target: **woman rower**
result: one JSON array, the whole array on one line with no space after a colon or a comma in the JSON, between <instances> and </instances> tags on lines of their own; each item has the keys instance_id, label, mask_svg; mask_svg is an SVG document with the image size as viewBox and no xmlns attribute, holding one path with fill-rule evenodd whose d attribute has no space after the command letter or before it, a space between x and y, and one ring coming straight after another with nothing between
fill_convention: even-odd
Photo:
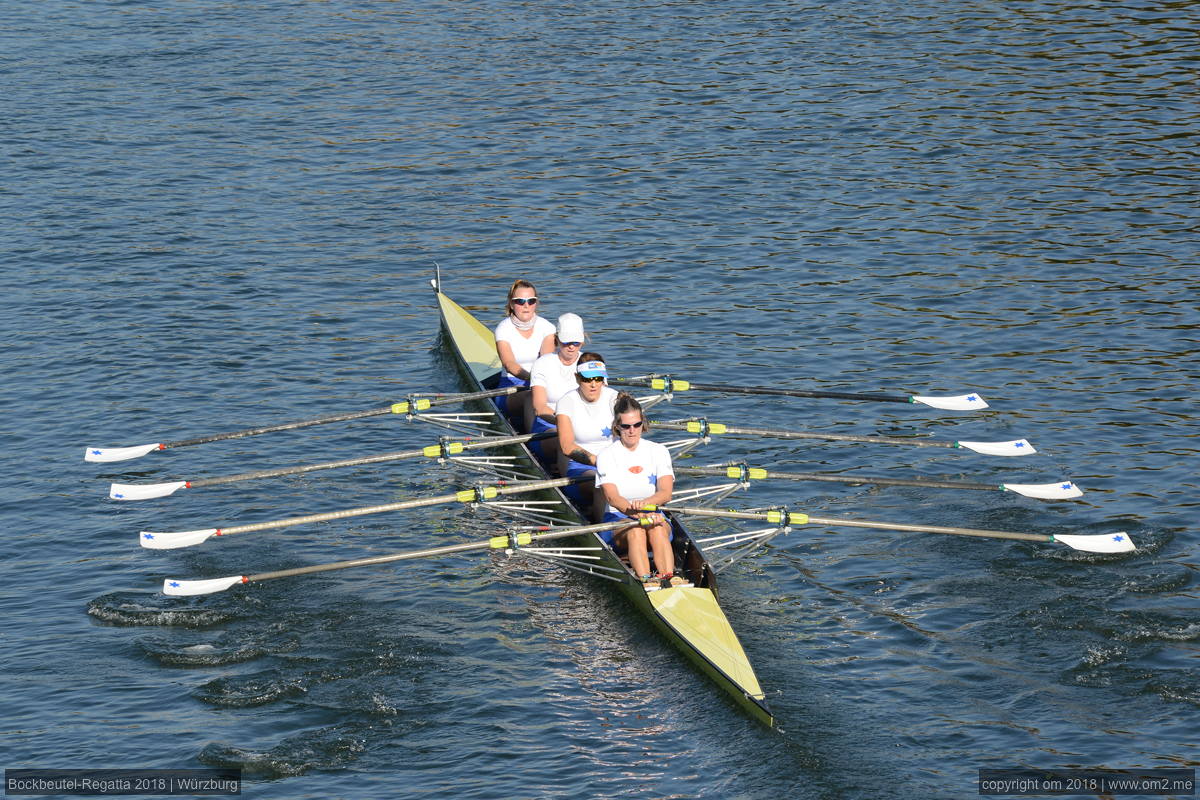
<instances>
[{"instance_id":1,"label":"woman rower","mask_svg":"<svg viewBox=\"0 0 1200 800\"><path fill-rule=\"evenodd\" d=\"M564 395L555 407L560 453L558 462L560 474L565 477L595 475L596 455L612 442L613 408L619 393L606 384L607 370L603 357L593 351L581 354L575 370L576 389ZM591 515L594 522L600 522L605 505L603 492L598 485L593 485L591 501Z\"/></svg>"},{"instance_id":2,"label":"woman rower","mask_svg":"<svg viewBox=\"0 0 1200 800\"><path fill-rule=\"evenodd\" d=\"M533 433L555 430L556 421L555 406L560 398L576 388L575 369L585 338L582 320L577 314L568 313L559 317L555 342L556 349L539 357L530 371L531 402L526 409L526 431ZM559 451L557 437L539 441L542 457L550 464L556 464Z\"/></svg>"},{"instance_id":3,"label":"woman rower","mask_svg":"<svg viewBox=\"0 0 1200 800\"><path fill-rule=\"evenodd\" d=\"M518 278L512 285L508 293L506 308L508 316L495 327L496 350L503 368L498 388L513 386L528 388L531 368L538 357L553 350L555 329L553 324L536 313L539 300L534 285ZM525 420L530 399L528 391L523 391L498 399L497 404L502 411L519 420Z\"/></svg>"},{"instance_id":4,"label":"woman rower","mask_svg":"<svg viewBox=\"0 0 1200 800\"><path fill-rule=\"evenodd\" d=\"M688 580L674 574L674 556L670 520L660 513L642 511L644 507L661 505L672 498L674 477L670 454L665 446L642 438L647 426L641 405L630 395L621 392L614 406L614 441L597 456L597 482L603 490L607 503L604 520L618 523L611 534L601 534L616 550L626 549L631 568L646 584L658 579L664 587L684 585ZM650 573L649 551L653 552L657 575Z\"/></svg>"}]
</instances>

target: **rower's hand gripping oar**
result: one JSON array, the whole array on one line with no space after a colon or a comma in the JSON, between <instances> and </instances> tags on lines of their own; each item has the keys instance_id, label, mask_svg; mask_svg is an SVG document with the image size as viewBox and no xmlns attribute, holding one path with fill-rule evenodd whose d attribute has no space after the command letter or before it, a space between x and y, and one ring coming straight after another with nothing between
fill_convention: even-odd
<instances>
[{"instance_id":1,"label":"rower's hand gripping oar","mask_svg":"<svg viewBox=\"0 0 1200 800\"><path fill-rule=\"evenodd\" d=\"M663 506L662 509L685 515L754 520L763 520L775 524L798 525L824 525L836 527L854 527L913 532L919 532L1062 544L1076 550L1097 553L1113 553L1130 552L1137 549L1128 534L1124 532L1094 535L1028 533L886 522L840 518L821 517L783 510L758 512Z\"/></svg>"},{"instance_id":2,"label":"rower's hand gripping oar","mask_svg":"<svg viewBox=\"0 0 1200 800\"><path fill-rule=\"evenodd\" d=\"M493 486L482 486L445 495L301 516L223 528L211 528L174 532L140 531L139 544L146 549L173 549L197 545L212 537L274 529L299 525L456 502L465 503L484 502L498 497L560 487L593 480L591 476L505 483Z\"/></svg>"},{"instance_id":3,"label":"rower's hand gripping oar","mask_svg":"<svg viewBox=\"0 0 1200 800\"><path fill-rule=\"evenodd\" d=\"M742 427L713 422L703 419L691 419L680 421L651 421L651 425L660 428L687 431L705 437L722 434L760 436L771 438L841 441L926 447L936 447L956 449L967 449L980 454L996 456L1023 456L1035 454L1036 450L1027 440L1023 439L1002 442L973 442L842 434L822 432L805 432L771 429Z\"/></svg>"},{"instance_id":4,"label":"rower's hand gripping oar","mask_svg":"<svg viewBox=\"0 0 1200 800\"><path fill-rule=\"evenodd\" d=\"M141 457L151 452L288 430L293 430L316 425L355 420L387 414L408 414L438 405L463 402L506 395L519 391L519 387L506 387L498 389L472 393L413 397L408 400L373 409L329 415L316 418L182 440L123 447L85 447L84 461L103 463L122 461Z\"/></svg>"},{"instance_id":5,"label":"rower's hand gripping oar","mask_svg":"<svg viewBox=\"0 0 1200 800\"><path fill-rule=\"evenodd\" d=\"M629 378L609 378L614 383L645 386L658 390L673 392L693 390L743 394L852 400L862 401L922 404L936 409L970 411L986 409L988 405L978 393L950 396L894 395L871 393L855 393L831 391L799 390L764 387L705 384L673 379L670 375L652 374Z\"/></svg>"},{"instance_id":6,"label":"rower's hand gripping oar","mask_svg":"<svg viewBox=\"0 0 1200 800\"><path fill-rule=\"evenodd\" d=\"M554 432L548 431L535 434L487 437L457 441L444 437L437 444L410 451L401 451L338 461L249 472L232 475L153 484L110 484L109 499L127 501L150 499L168 496L183 488L197 488L250 480L270 478L336 468L388 462L410 458L424 457L434 459L445 459L469 450L498 447L554 436Z\"/></svg>"},{"instance_id":7,"label":"rower's hand gripping oar","mask_svg":"<svg viewBox=\"0 0 1200 800\"><path fill-rule=\"evenodd\" d=\"M675 467L675 473L680 474L721 476L744 482L753 480L774 479L820 482L830 482L863 485L895 486L992 491L1007 491L1031 498L1047 500L1062 500L1080 497L1083 493L1071 480L1063 480L1055 483L1041 484L990 483L877 477L858 475L854 473L831 474L827 473L803 473L783 472L754 467L739 463L727 463L710 467Z\"/></svg>"},{"instance_id":8,"label":"rower's hand gripping oar","mask_svg":"<svg viewBox=\"0 0 1200 800\"><path fill-rule=\"evenodd\" d=\"M545 527L539 529L547 532L540 533L516 532L491 538L481 542L467 543L329 563L249 575L238 575L212 579L191 580L165 579L162 591L166 595L185 596L209 594L226 590L238 584L245 584L295 576L430 557L493 549L514 549L537 542L554 540L593 532L612 529L612 522L591 525L556 529Z\"/></svg>"}]
</instances>

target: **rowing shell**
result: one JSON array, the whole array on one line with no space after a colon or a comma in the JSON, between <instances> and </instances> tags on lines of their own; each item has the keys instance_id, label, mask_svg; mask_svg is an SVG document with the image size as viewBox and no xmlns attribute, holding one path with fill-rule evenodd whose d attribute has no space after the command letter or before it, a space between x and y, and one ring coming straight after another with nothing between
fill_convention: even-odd
<instances>
[{"instance_id":1,"label":"rowing shell","mask_svg":"<svg viewBox=\"0 0 1200 800\"><path fill-rule=\"evenodd\" d=\"M677 568L693 585L647 590L632 570L596 533L585 534L582 543L600 556L600 570L614 578L625 597L686 656L755 718L772 727L775 717L765 703L763 691L741 645L718 602L715 575L704 554L677 517L670 515ZM440 273L434 284L443 329L462 370L475 391L496 387L501 370L492 331L441 291ZM582 524L585 515L560 488L552 493L563 509L570 509L570 524ZM494 425L508 434L515 433L507 418L488 403L495 416ZM548 472L525 444L521 444L522 455L548 478Z\"/></svg>"}]
</instances>

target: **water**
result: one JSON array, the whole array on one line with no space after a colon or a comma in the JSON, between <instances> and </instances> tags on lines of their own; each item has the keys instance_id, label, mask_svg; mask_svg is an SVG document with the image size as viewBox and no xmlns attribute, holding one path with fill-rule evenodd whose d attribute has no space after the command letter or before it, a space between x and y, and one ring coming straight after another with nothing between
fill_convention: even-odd
<instances>
[{"instance_id":1,"label":"water","mask_svg":"<svg viewBox=\"0 0 1200 800\"><path fill-rule=\"evenodd\" d=\"M1195 513L1197 314L1194 3L611 3L38 4L6 19L0 54L4 88L2 224L4 590L2 764L13 767L242 767L253 797L746 797L974 797L977 768L1196 766L1197 644ZM669 411L770 427L976 440L1030 438L1040 455L1011 461L936 449L719 439L700 451L699 464L743 457L756 466L1001 482L1077 481L1088 492L1078 501L1045 503L997 493L765 483L733 501L746 507L783 503L824 515L1054 533L1131 533L1140 549L1129 556L1092 556L1053 546L851 529L803 529L721 576L722 596L784 731L765 731L741 714L606 587L546 566L470 556L277 581L189 601L157 594L163 576L201 578L268 570L488 537L498 521L462 508L427 510L220 539L189 550L154 553L135 546L137 532L235 524L441 493L474 480L451 467L406 463L180 492L170 499L123 505L104 499L108 484L209 476L426 445L437 431L385 418L181 449L109 466L82 463L82 447L168 440L373 406L417 390L457 390L426 283L438 261L450 295L492 323L514 276L534 280L550 317L574 309L618 375L660 370L696 381L896 393L982 392L994 409L973 416L878 404L680 394Z\"/></svg>"}]
</instances>

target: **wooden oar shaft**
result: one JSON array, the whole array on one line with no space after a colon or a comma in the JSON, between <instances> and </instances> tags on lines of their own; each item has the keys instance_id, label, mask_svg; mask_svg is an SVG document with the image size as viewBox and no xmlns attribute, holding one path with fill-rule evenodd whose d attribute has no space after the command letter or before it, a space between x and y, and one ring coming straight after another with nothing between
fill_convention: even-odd
<instances>
[{"instance_id":1,"label":"wooden oar shaft","mask_svg":"<svg viewBox=\"0 0 1200 800\"><path fill-rule=\"evenodd\" d=\"M478 490L466 490L450 494L385 504L334 511L218 529L220 535L254 532L292 526L443 504L458 502L476 502L488 497L505 496L564 486L590 479L588 475L580 478L563 478L521 482L515 485L503 485L482 487ZM478 496L480 492L486 492L483 499Z\"/></svg>"},{"instance_id":2,"label":"wooden oar shaft","mask_svg":"<svg viewBox=\"0 0 1200 800\"><path fill-rule=\"evenodd\" d=\"M953 527L910 524L809 516L809 524L870 528L901 531L948 534L977 537L1039 542L1053 542L1054 538L1050 535L1021 532L999 531Z\"/></svg>"},{"instance_id":3,"label":"wooden oar shaft","mask_svg":"<svg viewBox=\"0 0 1200 800\"><path fill-rule=\"evenodd\" d=\"M829 391L783 389L767 387L743 386L698 383L687 381L688 387L694 390L753 395L766 395L811 398L838 399L881 402L912 403L910 395L895 395L868 393L856 393ZM653 384L653 378L612 378L612 382L634 385L649 386Z\"/></svg>"},{"instance_id":4,"label":"wooden oar shaft","mask_svg":"<svg viewBox=\"0 0 1200 800\"><path fill-rule=\"evenodd\" d=\"M901 486L974 490L1001 490L1001 485L983 483L876 477L851 474L806 473L786 472L755 468L749 477L819 482L827 482L866 485ZM678 474L709 475L738 478L739 468L735 465L728 467L675 467L674 471Z\"/></svg>"},{"instance_id":5,"label":"wooden oar shaft","mask_svg":"<svg viewBox=\"0 0 1200 800\"><path fill-rule=\"evenodd\" d=\"M241 481L262 479L329 469L355 466L422 457L439 457L431 454L431 450L441 451L440 445L423 448L308 465L254 471L232 475L197 479L188 482L192 488L217 485ZM475 441L456 441L446 443L455 447L454 452L504 446L552 436L553 432L500 437L488 437Z\"/></svg>"},{"instance_id":6,"label":"wooden oar shaft","mask_svg":"<svg viewBox=\"0 0 1200 800\"><path fill-rule=\"evenodd\" d=\"M840 527L853 527L900 531L934 533L1038 542L1055 542L1054 537L1044 534L911 524L812 516L803 513L779 511L757 512L665 506L660 510L667 510L686 515L753 520L801 525L826 525Z\"/></svg>"},{"instance_id":7,"label":"wooden oar shaft","mask_svg":"<svg viewBox=\"0 0 1200 800\"><path fill-rule=\"evenodd\" d=\"M719 423L701 422L699 428L696 421L669 422L652 420L650 424L655 427L707 434L726 434L760 436L771 438L846 441L880 444L891 444L924 447L957 448L958 444L954 442L925 439L841 434L821 432L805 432L735 426Z\"/></svg>"},{"instance_id":8,"label":"wooden oar shaft","mask_svg":"<svg viewBox=\"0 0 1200 800\"><path fill-rule=\"evenodd\" d=\"M375 565L491 549L499 549L496 539L486 541L467 543L343 561L268 572L245 576L244 582L261 581L336 570ZM612 528L612 523L605 523L530 534L520 539L521 544L559 539Z\"/></svg>"},{"instance_id":9,"label":"wooden oar shaft","mask_svg":"<svg viewBox=\"0 0 1200 800\"><path fill-rule=\"evenodd\" d=\"M377 463L421 456L424 450L418 449L330 462L273 469L266 469L225 476L220 476L190 480L189 487L196 488L252 480L270 478L321 470Z\"/></svg>"},{"instance_id":10,"label":"wooden oar shaft","mask_svg":"<svg viewBox=\"0 0 1200 800\"><path fill-rule=\"evenodd\" d=\"M407 408L403 411L396 411L397 405L406 406L406 402L376 408L330 415L304 420L246 429L242 430L162 443L158 449L167 449L234 439L331 423L349 421L393 413L405 413ZM441 395L422 395L418 399L430 406L461 402L510 394L518 390L515 386L473 393Z\"/></svg>"}]
</instances>

